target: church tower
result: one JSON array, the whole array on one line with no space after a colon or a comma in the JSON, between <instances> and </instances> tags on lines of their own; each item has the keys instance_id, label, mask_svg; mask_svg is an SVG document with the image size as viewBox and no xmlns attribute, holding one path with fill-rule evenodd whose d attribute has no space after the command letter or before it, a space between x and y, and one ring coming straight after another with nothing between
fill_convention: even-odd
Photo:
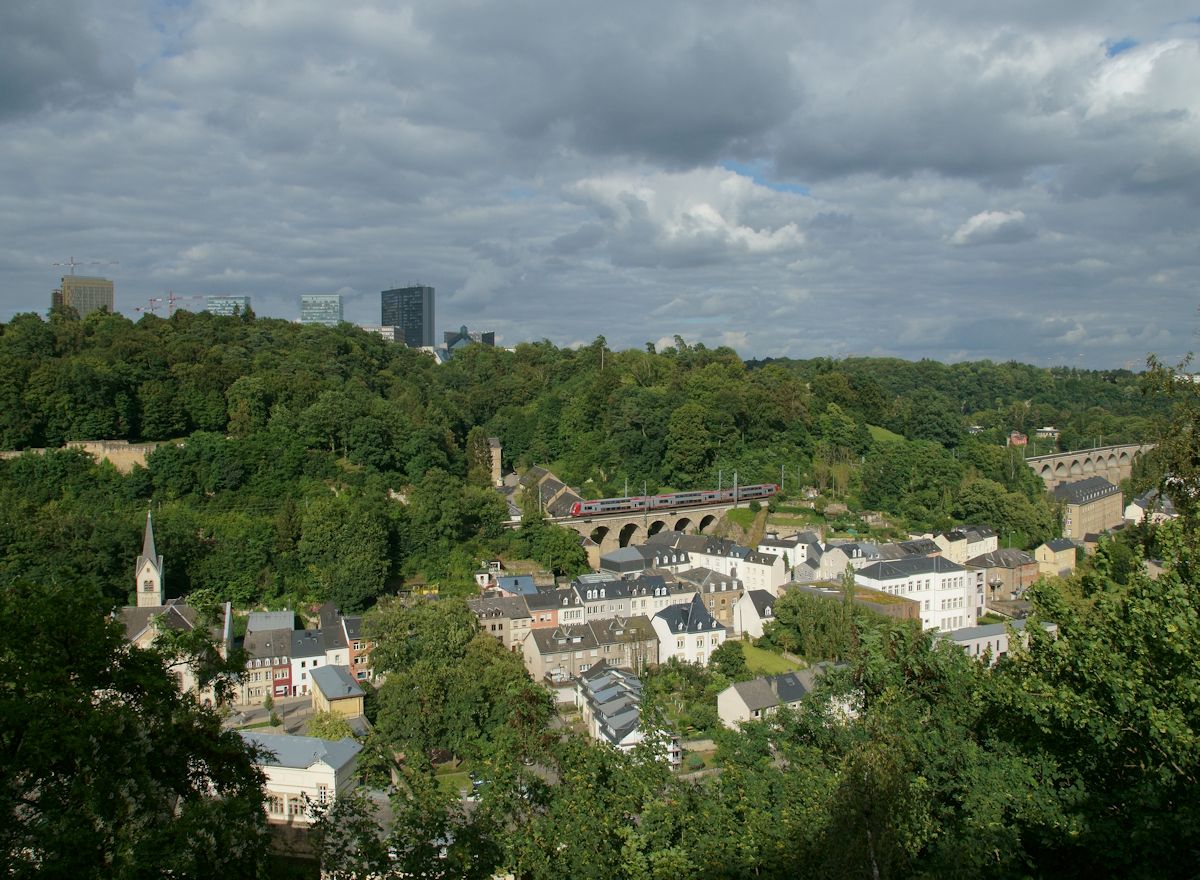
<instances>
[{"instance_id":1,"label":"church tower","mask_svg":"<svg viewBox=\"0 0 1200 880\"><path fill-rule=\"evenodd\" d=\"M151 514L148 510L142 550L135 564L136 607L158 607L164 605L165 599L163 576L163 557L156 553Z\"/></svg>"}]
</instances>

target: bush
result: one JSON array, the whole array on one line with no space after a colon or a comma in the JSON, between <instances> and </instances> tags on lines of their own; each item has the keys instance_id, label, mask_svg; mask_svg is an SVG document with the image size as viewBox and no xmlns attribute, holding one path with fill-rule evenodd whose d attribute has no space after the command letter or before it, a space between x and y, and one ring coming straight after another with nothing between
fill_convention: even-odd
<instances>
[{"instance_id":1,"label":"bush","mask_svg":"<svg viewBox=\"0 0 1200 880\"><path fill-rule=\"evenodd\" d=\"M750 511L756 514L761 511L762 507L761 503L756 499L751 500L748 506Z\"/></svg>"},{"instance_id":2,"label":"bush","mask_svg":"<svg viewBox=\"0 0 1200 880\"><path fill-rule=\"evenodd\" d=\"M703 769L704 765L704 760L699 754L690 754L686 759L684 763L686 768L690 771L697 771Z\"/></svg>"}]
</instances>

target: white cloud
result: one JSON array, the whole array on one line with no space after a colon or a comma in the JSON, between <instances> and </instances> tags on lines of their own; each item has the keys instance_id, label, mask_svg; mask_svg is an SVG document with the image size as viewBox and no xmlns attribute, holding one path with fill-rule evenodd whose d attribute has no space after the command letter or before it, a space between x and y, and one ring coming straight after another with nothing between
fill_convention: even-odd
<instances>
[{"instance_id":1,"label":"white cloud","mask_svg":"<svg viewBox=\"0 0 1200 880\"><path fill-rule=\"evenodd\" d=\"M1035 234L1028 223L1023 211L986 211L976 214L963 223L950 237L950 242L955 245L968 245L1018 242L1032 238Z\"/></svg>"}]
</instances>

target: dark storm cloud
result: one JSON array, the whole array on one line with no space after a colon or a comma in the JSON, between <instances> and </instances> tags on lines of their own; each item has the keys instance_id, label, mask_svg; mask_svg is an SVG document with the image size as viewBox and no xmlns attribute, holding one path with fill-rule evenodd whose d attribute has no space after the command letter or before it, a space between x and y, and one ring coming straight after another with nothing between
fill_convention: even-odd
<instances>
[{"instance_id":1,"label":"dark storm cloud","mask_svg":"<svg viewBox=\"0 0 1200 880\"><path fill-rule=\"evenodd\" d=\"M0 7L0 122L47 107L75 107L106 99L130 87L133 81L133 66L100 42L91 30L81 2L40 2L36 0L6 0Z\"/></svg>"},{"instance_id":2,"label":"dark storm cloud","mask_svg":"<svg viewBox=\"0 0 1200 880\"><path fill-rule=\"evenodd\" d=\"M1140 360L1151 347L1169 355L1190 348L1200 182L1200 26L1177 4L1019 2L810 0L804 4L441 2L418 3L212 0L157 5L149 0L39 4L0 5L0 181L0 318L44 306L63 259L116 261L117 302L126 311L165 291L250 293L257 312L295 318L299 292L342 291L350 320L377 323L380 288L419 281L437 286L442 324L495 328L505 343L545 337L567 344L604 335L617 347L673 337L737 346L747 355L885 354L1099 364Z\"/></svg>"}]
</instances>

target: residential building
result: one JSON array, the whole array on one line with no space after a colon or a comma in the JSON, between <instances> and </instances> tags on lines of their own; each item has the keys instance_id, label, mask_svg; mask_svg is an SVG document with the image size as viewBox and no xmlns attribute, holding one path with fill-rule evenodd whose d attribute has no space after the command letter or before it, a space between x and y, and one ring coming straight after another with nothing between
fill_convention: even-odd
<instances>
[{"instance_id":1,"label":"residential building","mask_svg":"<svg viewBox=\"0 0 1200 880\"><path fill-rule=\"evenodd\" d=\"M638 574L654 569L677 572L691 566L690 557L686 550L673 547L668 544L657 542L651 542L646 544L626 546L600 556L600 571L620 576Z\"/></svg>"},{"instance_id":2,"label":"residential building","mask_svg":"<svg viewBox=\"0 0 1200 880\"><path fill-rule=\"evenodd\" d=\"M339 666L322 666L311 673L312 695L312 707L314 712L328 712L347 718L364 716L364 692L351 676L346 668Z\"/></svg>"},{"instance_id":3,"label":"residential building","mask_svg":"<svg viewBox=\"0 0 1200 880\"><path fill-rule=\"evenodd\" d=\"M291 646L293 629L290 624L285 628L248 630L243 640L242 647L246 655L245 670L240 677L237 698L239 703L249 705L262 703L268 695L274 698L291 696L292 690Z\"/></svg>"},{"instance_id":4,"label":"residential building","mask_svg":"<svg viewBox=\"0 0 1200 880\"><path fill-rule=\"evenodd\" d=\"M627 586L630 599L630 614L644 614L650 617L667 607L679 604L688 604L697 593L696 585L676 580L671 574L646 574L628 581Z\"/></svg>"},{"instance_id":5,"label":"residential building","mask_svg":"<svg viewBox=\"0 0 1200 880\"><path fill-rule=\"evenodd\" d=\"M627 753L647 738L641 725L640 716L642 686L637 676L630 671L614 668L601 660L577 677L574 697L587 731L595 739ZM677 737L660 732L665 748L664 757L674 770L681 765L682 750Z\"/></svg>"},{"instance_id":6,"label":"residential building","mask_svg":"<svg viewBox=\"0 0 1200 880\"><path fill-rule=\"evenodd\" d=\"M997 533L991 527L980 525L963 525L960 530L966 535L967 541L966 554L968 559L986 553L993 552L999 549Z\"/></svg>"},{"instance_id":7,"label":"residential building","mask_svg":"<svg viewBox=\"0 0 1200 880\"><path fill-rule=\"evenodd\" d=\"M371 681L376 677L371 663L371 653L375 644L362 635L363 616L342 616L341 621L342 629L346 639L349 650L349 664L351 672L356 681Z\"/></svg>"},{"instance_id":8,"label":"residential building","mask_svg":"<svg viewBox=\"0 0 1200 880\"><path fill-rule=\"evenodd\" d=\"M1040 575L1048 576L1063 576L1074 572L1076 564L1076 544L1066 538L1057 538L1044 543L1035 549L1035 558L1038 563Z\"/></svg>"},{"instance_id":9,"label":"residential building","mask_svg":"<svg viewBox=\"0 0 1200 880\"><path fill-rule=\"evenodd\" d=\"M1126 522L1138 525L1148 518L1150 524L1158 524L1167 520L1176 518L1178 513L1169 497L1160 494L1158 488L1152 488L1136 498L1125 508L1123 517Z\"/></svg>"},{"instance_id":10,"label":"residential building","mask_svg":"<svg viewBox=\"0 0 1200 880\"><path fill-rule=\"evenodd\" d=\"M251 308L251 296L209 295L205 297L205 310L212 314L220 316L235 316L247 314Z\"/></svg>"},{"instance_id":11,"label":"residential building","mask_svg":"<svg viewBox=\"0 0 1200 880\"><path fill-rule=\"evenodd\" d=\"M1036 430L1035 435L1037 439L1045 439L1055 441L1057 441L1061 432L1056 428L1052 426L1046 426Z\"/></svg>"},{"instance_id":12,"label":"residential building","mask_svg":"<svg viewBox=\"0 0 1200 880\"><path fill-rule=\"evenodd\" d=\"M979 659L987 659L991 665L1010 654L1010 638L1014 633L1022 645L1028 645L1028 636L1024 618L1005 623L974 626L938 634L938 638L945 639L960 646L967 655ZM1054 636L1059 629L1055 623L1042 623L1043 628Z\"/></svg>"},{"instance_id":13,"label":"residential building","mask_svg":"<svg viewBox=\"0 0 1200 880\"><path fill-rule=\"evenodd\" d=\"M768 590L747 590L739 599L733 608L732 627L734 635L746 635L756 639L764 635L764 625L775 619L774 608L778 598Z\"/></svg>"},{"instance_id":14,"label":"residential building","mask_svg":"<svg viewBox=\"0 0 1200 880\"><path fill-rule=\"evenodd\" d=\"M521 596L529 596L539 592L532 575L504 575L496 574L494 588L506 596L512 597Z\"/></svg>"},{"instance_id":15,"label":"residential building","mask_svg":"<svg viewBox=\"0 0 1200 880\"><path fill-rule=\"evenodd\" d=\"M1027 589L1040 578L1039 566L1035 557L1023 551L1015 549L1001 549L977 556L967 561L966 566L970 569L985 571L984 582L987 587L985 604L997 601L1009 601L1022 598Z\"/></svg>"},{"instance_id":16,"label":"residential building","mask_svg":"<svg viewBox=\"0 0 1200 880\"><path fill-rule=\"evenodd\" d=\"M742 580L701 567L680 572L678 578L681 583L694 585L695 590L706 609L723 626L733 628L733 610L745 589Z\"/></svg>"},{"instance_id":17,"label":"residential building","mask_svg":"<svg viewBox=\"0 0 1200 880\"><path fill-rule=\"evenodd\" d=\"M777 712L781 706L791 709L797 708L814 687L817 679L824 672L824 667L818 667L735 683L718 694L717 701L718 714L723 724L730 729L738 729L741 724L765 718Z\"/></svg>"},{"instance_id":18,"label":"residential building","mask_svg":"<svg viewBox=\"0 0 1200 880\"><path fill-rule=\"evenodd\" d=\"M1087 534L1099 534L1123 524L1124 520L1121 490L1103 477L1094 476L1076 482L1060 484L1053 491L1054 497L1064 505L1063 516L1063 537L1081 542Z\"/></svg>"},{"instance_id":19,"label":"residential building","mask_svg":"<svg viewBox=\"0 0 1200 880\"><path fill-rule=\"evenodd\" d=\"M329 326L335 326L343 320L342 299L341 294L303 294L300 300L300 324L315 324Z\"/></svg>"},{"instance_id":20,"label":"residential building","mask_svg":"<svg viewBox=\"0 0 1200 880\"><path fill-rule=\"evenodd\" d=\"M524 597L505 596L493 593L476 598L467 599L467 603L476 616L480 630L494 637L508 650L517 651L531 630L532 618Z\"/></svg>"},{"instance_id":21,"label":"residential building","mask_svg":"<svg viewBox=\"0 0 1200 880\"><path fill-rule=\"evenodd\" d=\"M52 294L52 307L62 307L74 309L80 318L94 311L104 309L111 313L114 311L114 284L111 280L99 277L70 275L61 277L61 287Z\"/></svg>"},{"instance_id":22,"label":"residential building","mask_svg":"<svg viewBox=\"0 0 1200 880\"><path fill-rule=\"evenodd\" d=\"M1027 435L1017 430L1012 430L1008 436L1007 441L1007 446L1018 446L1022 447L1028 445L1028 439Z\"/></svg>"},{"instance_id":23,"label":"residential building","mask_svg":"<svg viewBox=\"0 0 1200 880\"><path fill-rule=\"evenodd\" d=\"M617 618L591 623L561 624L551 628L534 628L522 646L526 668L535 681L566 682L576 677L598 660L605 659L610 665L638 670L658 662L658 639L647 618L641 615L625 619Z\"/></svg>"},{"instance_id":24,"label":"residential building","mask_svg":"<svg viewBox=\"0 0 1200 880\"><path fill-rule=\"evenodd\" d=\"M727 639L728 631L705 608L697 595L689 605L673 605L659 612L652 618L651 623L658 638L660 662L665 662L672 656L681 662L707 665L710 655Z\"/></svg>"},{"instance_id":25,"label":"residential building","mask_svg":"<svg viewBox=\"0 0 1200 880\"><path fill-rule=\"evenodd\" d=\"M295 612L289 609L275 611L259 611L249 612L246 628L247 633L268 630L285 629L289 631L295 629Z\"/></svg>"},{"instance_id":26,"label":"residential building","mask_svg":"<svg viewBox=\"0 0 1200 880\"><path fill-rule=\"evenodd\" d=\"M574 625L584 622L585 614L583 601L573 588L537 591L533 594L524 597L531 619L530 625L533 630L556 627L560 625Z\"/></svg>"},{"instance_id":27,"label":"residential building","mask_svg":"<svg viewBox=\"0 0 1200 880\"><path fill-rule=\"evenodd\" d=\"M331 602L325 602L318 610L318 628L322 634L325 648L325 661L327 666L350 667L350 653L348 641L342 623L342 618L336 606Z\"/></svg>"},{"instance_id":28,"label":"residential building","mask_svg":"<svg viewBox=\"0 0 1200 880\"><path fill-rule=\"evenodd\" d=\"M918 556L905 559L880 562L856 572L856 583L876 589L893 596L900 596L920 603L920 612L923 628L947 631L975 624L977 617L977 594L975 573L941 556L927 557Z\"/></svg>"},{"instance_id":29,"label":"residential building","mask_svg":"<svg viewBox=\"0 0 1200 880\"><path fill-rule=\"evenodd\" d=\"M314 670L325 665L325 657L326 653L323 633L318 630L305 630L293 631L291 638L291 668L292 696L309 695L311 691L311 675Z\"/></svg>"},{"instance_id":30,"label":"residential building","mask_svg":"<svg viewBox=\"0 0 1200 880\"><path fill-rule=\"evenodd\" d=\"M647 545L665 545L688 554L688 564L681 563L668 565L658 564L654 567L668 568L677 572L686 567L708 568L718 573L741 579L745 587L776 590L787 581L788 574L781 556L759 552L730 540L700 535L689 535L677 532L666 533L661 532L651 538Z\"/></svg>"},{"instance_id":31,"label":"residential building","mask_svg":"<svg viewBox=\"0 0 1200 880\"><path fill-rule=\"evenodd\" d=\"M398 338L411 348L434 347L434 337L435 313L435 292L432 286L412 286L381 291L381 325L399 327Z\"/></svg>"},{"instance_id":32,"label":"residential building","mask_svg":"<svg viewBox=\"0 0 1200 880\"><path fill-rule=\"evenodd\" d=\"M356 771L358 755L362 747L355 739L348 738L337 741L306 737L269 734L243 730L239 732L245 742L259 750L261 757L256 764L265 776L265 809L270 823L306 826L313 824L318 809L357 789Z\"/></svg>"}]
</instances>

